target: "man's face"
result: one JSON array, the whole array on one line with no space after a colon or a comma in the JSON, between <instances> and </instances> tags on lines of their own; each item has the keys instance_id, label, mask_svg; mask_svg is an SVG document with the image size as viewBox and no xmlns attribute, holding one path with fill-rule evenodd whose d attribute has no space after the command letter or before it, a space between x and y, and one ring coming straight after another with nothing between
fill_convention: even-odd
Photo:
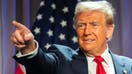
<instances>
[{"instance_id":1,"label":"man's face","mask_svg":"<svg viewBox=\"0 0 132 74\"><path fill-rule=\"evenodd\" d=\"M100 54L98 55L102 54L103 51L104 53L105 48L106 50L107 38L108 38L112 35L113 31L113 25L112 27L108 27L106 23L106 17L104 13L98 11L94 11L90 12L91 11L87 11L79 13L78 13L75 19L76 32L77 32L79 44L81 49L83 52L95 55L98 54L96 55Z\"/></svg>"}]
</instances>

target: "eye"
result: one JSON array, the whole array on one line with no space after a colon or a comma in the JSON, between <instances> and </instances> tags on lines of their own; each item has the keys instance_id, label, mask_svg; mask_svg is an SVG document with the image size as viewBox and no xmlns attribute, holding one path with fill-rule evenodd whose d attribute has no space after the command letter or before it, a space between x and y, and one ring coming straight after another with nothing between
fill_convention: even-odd
<instances>
[{"instance_id":1,"label":"eye","mask_svg":"<svg viewBox=\"0 0 132 74\"><path fill-rule=\"evenodd\" d=\"M97 28L98 27L98 23L96 22L90 22L91 26L93 26L93 28Z\"/></svg>"},{"instance_id":2,"label":"eye","mask_svg":"<svg viewBox=\"0 0 132 74\"><path fill-rule=\"evenodd\" d=\"M93 26L97 26L99 25L95 22L94 22L89 23Z\"/></svg>"},{"instance_id":3,"label":"eye","mask_svg":"<svg viewBox=\"0 0 132 74\"><path fill-rule=\"evenodd\" d=\"M77 29L78 28L82 29L85 28L85 24L83 23L78 23L77 25Z\"/></svg>"}]
</instances>

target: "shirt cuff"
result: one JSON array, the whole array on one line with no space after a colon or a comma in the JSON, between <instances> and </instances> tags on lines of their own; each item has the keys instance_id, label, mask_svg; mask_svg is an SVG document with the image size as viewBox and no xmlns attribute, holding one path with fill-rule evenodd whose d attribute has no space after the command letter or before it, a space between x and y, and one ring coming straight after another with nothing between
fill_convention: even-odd
<instances>
[{"instance_id":1,"label":"shirt cuff","mask_svg":"<svg viewBox=\"0 0 132 74\"><path fill-rule=\"evenodd\" d=\"M25 57L25 56L29 59L34 57L38 52L38 42L35 40L34 40L36 44L36 46L37 46L35 50L29 53L23 55L20 51L16 54L16 57L19 58Z\"/></svg>"}]
</instances>

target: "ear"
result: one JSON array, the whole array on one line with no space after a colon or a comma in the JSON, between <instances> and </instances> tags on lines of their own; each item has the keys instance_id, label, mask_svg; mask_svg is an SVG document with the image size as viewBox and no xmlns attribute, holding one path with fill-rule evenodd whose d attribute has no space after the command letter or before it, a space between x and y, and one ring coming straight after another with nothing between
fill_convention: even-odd
<instances>
[{"instance_id":1,"label":"ear","mask_svg":"<svg viewBox=\"0 0 132 74\"><path fill-rule=\"evenodd\" d=\"M108 25L110 24L108 24L106 32L106 39L109 40L111 39L114 31L114 24Z\"/></svg>"}]
</instances>

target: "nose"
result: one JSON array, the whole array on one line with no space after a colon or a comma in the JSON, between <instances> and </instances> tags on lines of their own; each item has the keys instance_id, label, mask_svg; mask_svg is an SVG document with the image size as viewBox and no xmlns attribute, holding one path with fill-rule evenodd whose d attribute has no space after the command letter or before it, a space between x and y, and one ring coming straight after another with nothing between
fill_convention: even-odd
<instances>
[{"instance_id":1,"label":"nose","mask_svg":"<svg viewBox=\"0 0 132 74\"><path fill-rule=\"evenodd\" d=\"M84 30L84 36L92 35L91 34L91 28L88 26L86 26Z\"/></svg>"}]
</instances>

